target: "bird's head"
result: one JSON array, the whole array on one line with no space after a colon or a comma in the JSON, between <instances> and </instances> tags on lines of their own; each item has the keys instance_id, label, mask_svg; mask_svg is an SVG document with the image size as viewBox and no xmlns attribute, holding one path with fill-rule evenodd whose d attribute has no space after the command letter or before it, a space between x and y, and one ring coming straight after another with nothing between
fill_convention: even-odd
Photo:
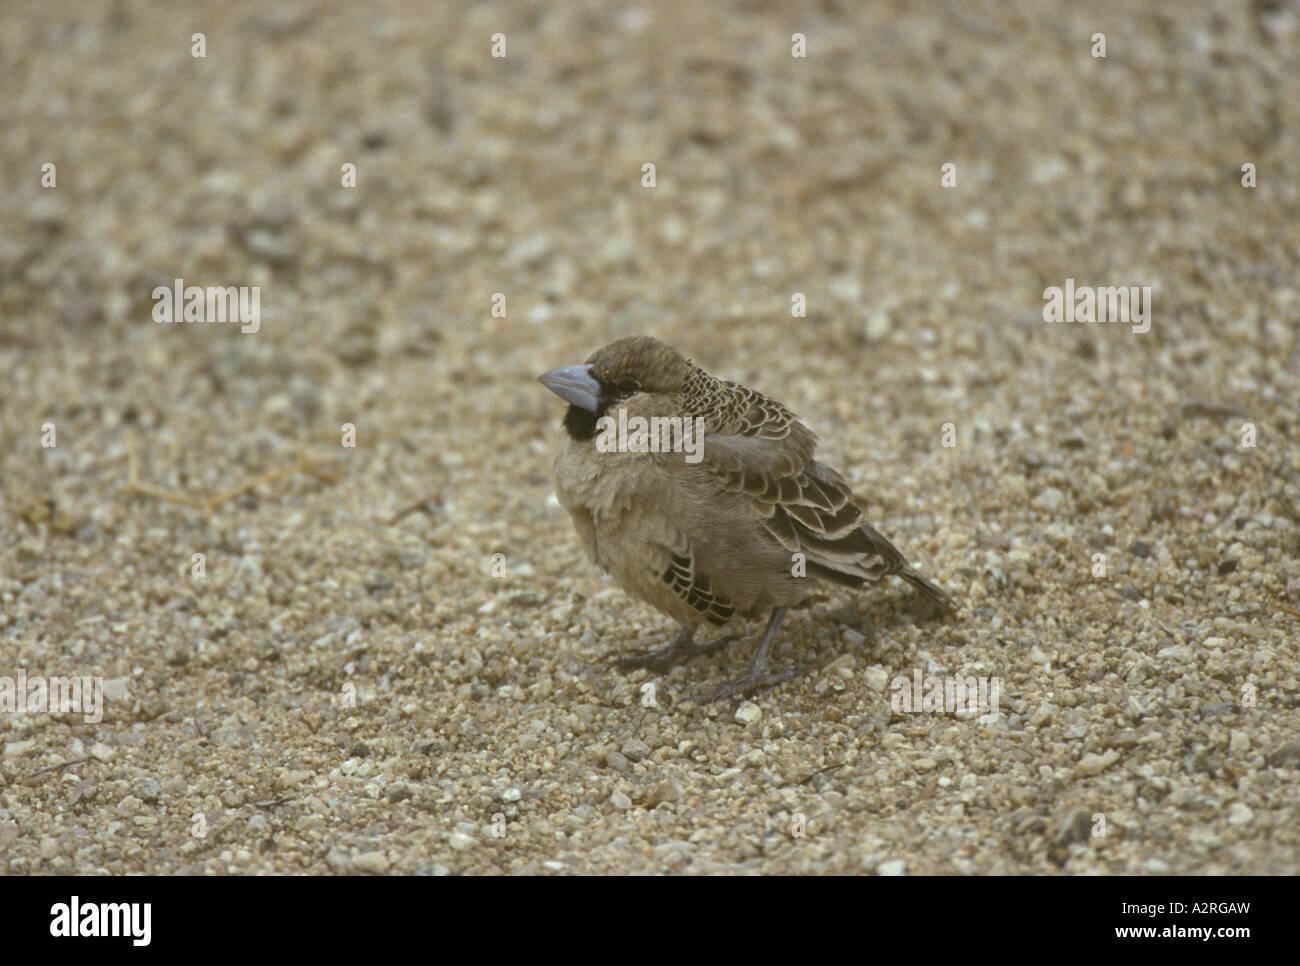
<instances>
[{"instance_id":1,"label":"bird's head","mask_svg":"<svg viewBox=\"0 0 1300 966\"><path fill-rule=\"evenodd\" d=\"M597 351L585 363L558 368L538 377L545 386L570 404L564 420L565 427L575 439L589 439L595 435L597 421L611 408L641 394L660 397L663 402L683 391L692 369L691 363L673 348L652 337L640 336L619 340Z\"/></svg>"}]
</instances>

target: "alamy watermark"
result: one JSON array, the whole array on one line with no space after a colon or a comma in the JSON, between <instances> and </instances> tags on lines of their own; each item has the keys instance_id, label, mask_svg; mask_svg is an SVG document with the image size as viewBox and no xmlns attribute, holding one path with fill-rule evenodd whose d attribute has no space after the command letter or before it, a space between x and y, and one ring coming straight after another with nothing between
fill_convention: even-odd
<instances>
[{"instance_id":1,"label":"alamy watermark","mask_svg":"<svg viewBox=\"0 0 1300 966\"><path fill-rule=\"evenodd\" d=\"M25 670L19 670L17 677L0 676L0 713L82 713L86 723L97 724L103 719L103 678L88 676L60 677L29 676Z\"/></svg>"},{"instance_id":2,"label":"alamy watermark","mask_svg":"<svg viewBox=\"0 0 1300 966\"><path fill-rule=\"evenodd\" d=\"M935 713L978 715L982 724L998 720L1002 678L979 676L966 677L924 676L920 668L915 668L910 679L903 675L896 676L891 683L891 709L898 714Z\"/></svg>"},{"instance_id":3,"label":"alamy watermark","mask_svg":"<svg viewBox=\"0 0 1300 966\"><path fill-rule=\"evenodd\" d=\"M1151 322L1151 286L1114 286L1108 287L1076 286L1074 278L1066 278L1064 287L1050 286L1043 291L1044 301L1043 318L1045 322L1114 323L1131 324L1136 334L1148 332Z\"/></svg>"},{"instance_id":4,"label":"alamy watermark","mask_svg":"<svg viewBox=\"0 0 1300 966\"><path fill-rule=\"evenodd\" d=\"M706 420L702 417L651 417L633 416L629 418L624 408L619 408L617 420L609 415L601 416L596 423L598 434L595 442L598 452L643 453L685 452L685 463L696 464L702 460Z\"/></svg>"},{"instance_id":5,"label":"alamy watermark","mask_svg":"<svg viewBox=\"0 0 1300 966\"><path fill-rule=\"evenodd\" d=\"M152 903L107 903L81 902L80 897L74 894L67 903L56 903L50 907L50 936L58 938L73 938L88 937L111 938L116 937L129 938L134 946L141 947L150 945Z\"/></svg>"},{"instance_id":6,"label":"alamy watermark","mask_svg":"<svg viewBox=\"0 0 1300 966\"><path fill-rule=\"evenodd\" d=\"M163 325L179 320L189 323L239 323L241 333L254 334L260 329L260 286L185 286L182 278L175 278L172 286L156 286L150 294L155 303L152 313L153 320Z\"/></svg>"}]
</instances>

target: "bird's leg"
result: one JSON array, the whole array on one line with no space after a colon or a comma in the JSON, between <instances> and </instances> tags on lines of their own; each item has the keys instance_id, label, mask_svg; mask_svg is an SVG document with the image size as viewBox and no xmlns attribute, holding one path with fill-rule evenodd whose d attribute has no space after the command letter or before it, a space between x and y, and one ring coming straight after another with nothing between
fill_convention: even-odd
<instances>
[{"instance_id":1,"label":"bird's leg","mask_svg":"<svg viewBox=\"0 0 1300 966\"><path fill-rule=\"evenodd\" d=\"M693 643L694 628L683 625L671 641L663 647L643 650L613 658L620 669L627 670L646 668L662 672L668 670L684 660L710 653L735 640L734 636L720 638L698 645Z\"/></svg>"},{"instance_id":2,"label":"bird's leg","mask_svg":"<svg viewBox=\"0 0 1300 966\"><path fill-rule=\"evenodd\" d=\"M755 657L748 672L742 677L726 684L712 692L691 698L699 705L726 697L745 694L774 686L806 672L805 668L794 668L786 671L765 675L764 670L775 644L777 633L788 608L777 606L773 611Z\"/></svg>"},{"instance_id":3,"label":"bird's leg","mask_svg":"<svg viewBox=\"0 0 1300 966\"><path fill-rule=\"evenodd\" d=\"M678 663L690 649L694 633L694 627L683 625L669 643L661 647L642 650L623 655L617 655L613 659L619 669L632 670L640 668L649 668L662 671Z\"/></svg>"}]
</instances>

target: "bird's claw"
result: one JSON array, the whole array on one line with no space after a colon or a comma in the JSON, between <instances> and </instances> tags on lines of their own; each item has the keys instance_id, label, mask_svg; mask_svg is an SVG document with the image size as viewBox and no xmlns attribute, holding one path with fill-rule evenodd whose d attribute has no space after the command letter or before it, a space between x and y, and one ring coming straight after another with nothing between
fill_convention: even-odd
<instances>
[{"instance_id":1,"label":"bird's claw","mask_svg":"<svg viewBox=\"0 0 1300 966\"><path fill-rule=\"evenodd\" d=\"M809 669L800 667L772 674L755 674L751 672L712 691L701 695L692 696L690 700L697 704L704 704L732 696L742 696L769 689L792 679L809 673Z\"/></svg>"},{"instance_id":2,"label":"bird's claw","mask_svg":"<svg viewBox=\"0 0 1300 966\"><path fill-rule=\"evenodd\" d=\"M611 659L620 670L628 671L644 668L664 673L683 661L711 653L736 640L736 636L729 636L700 644L683 642L676 638L668 644L661 647L643 650L623 655L615 655Z\"/></svg>"}]
</instances>

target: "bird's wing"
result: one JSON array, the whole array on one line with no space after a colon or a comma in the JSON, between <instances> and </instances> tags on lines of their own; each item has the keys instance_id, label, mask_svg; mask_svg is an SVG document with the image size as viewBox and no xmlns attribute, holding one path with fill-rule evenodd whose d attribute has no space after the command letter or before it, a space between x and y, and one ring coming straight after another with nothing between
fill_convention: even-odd
<instances>
[{"instance_id":1,"label":"bird's wing","mask_svg":"<svg viewBox=\"0 0 1300 966\"><path fill-rule=\"evenodd\" d=\"M670 478L649 472L642 476L631 499L616 515L617 529L612 537L608 534L600 541L606 560L602 564L608 572L622 572L640 587L639 594L653 603L673 597L687 606L702 619L716 625L725 624L736 611L735 600L716 580L717 562L710 568L700 552L704 534L693 526L694 517L684 493ZM681 619L680 609L661 603L655 605Z\"/></svg>"},{"instance_id":2,"label":"bird's wing","mask_svg":"<svg viewBox=\"0 0 1300 966\"><path fill-rule=\"evenodd\" d=\"M708 576L697 570L694 554L688 550L684 553L676 552L671 553L669 566L662 575L663 581L675 594L692 607L706 620L716 625L723 625L734 615L735 607L725 594L715 590Z\"/></svg>"},{"instance_id":3,"label":"bird's wing","mask_svg":"<svg viewBox=\"0 0 1300 966\"><path fill-rule=\"evenodd\" d=\"M860 510L853 504L851 488L838 473L813 458L816 436L781 405L773 403L778 408L776 420L735 425L736 432L709 434L704 438L702 465L716 477L726 491L744 494L752 499L755 515L768 532L789 551L803 553L812 569L831 572L823 576L847 578L850 582L873 580L908 569L906 561L894 545L866 522Z\"/></svg>"}]
</instances>

